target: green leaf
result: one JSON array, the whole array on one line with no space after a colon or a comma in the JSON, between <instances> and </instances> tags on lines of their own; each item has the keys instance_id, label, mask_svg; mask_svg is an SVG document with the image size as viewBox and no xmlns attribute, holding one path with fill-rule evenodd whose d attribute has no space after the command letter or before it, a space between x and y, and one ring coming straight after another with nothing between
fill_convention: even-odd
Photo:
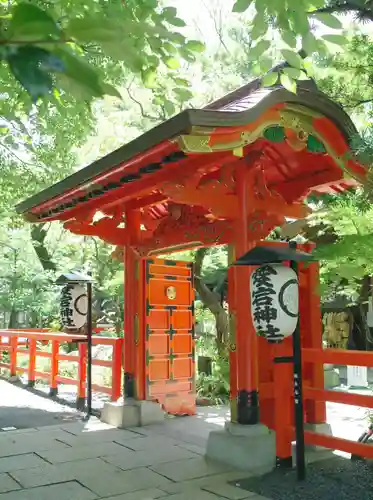
<instances>
[{"instance_id":1,"label":"green leaf","mask_svg":"<svg viewBox=\"0 0 373 500\"><path fill-rule=\"evenodd\" d=\"M53 81L50 73L51 67L61 65L62 70L61 61L55 56L43 49L33 46L22 46L7 56L7 60L10 70L14 76L29 94L34 103L41 97L49 93L53 87Z\"/></svg>"},{"instance_id":2,"label":"green leaf","mask_svg":"<svg viewBox=\"0 0 373 500\"><path fill-rule=\"evenodd\" d=\"M172 43L168 42L164 42L162 46L163 49L167 52L171 54L175 54L179 51L178 50Z\"/></svg>"},{"instance_id":3,"label":"green leaf","mask_svg":"<svg viewBox=\"0 0 373 500\"><path fill-rule=\"evenodd\" d=\"M263 55L270 46L270 41L266 40L260 40L249 52L248 57L251 61L258 58Z\"/></svg>"},{"instance_id":4,"label":"green leaf","mask_svg":"<svg viewBox=\"0 0 373 500\"><path fill-rule=\"evenodd\" d=\"M289 65L295 68L301 69L303 66L303 61L299 54L293 51L285 49L281 50L281 53L284 58Z\"/></svg>"},{"instance_id":5,"label":"green leaf","mask_svg":"<svg viewBox=\"0 0 373 500\"><path fill-rule=\"evenodd\" d=\"M191 40L187 42L186 46L185 46L187 50L189 50L193 52L201 53L205 51L205 45L203 42L196 40Z\"/></svg>"},{"instance_id":6,"label":"green leaf","mask_svg":"<svg viewBox=\"0 0 373 500\"><path fill-rule=\"evenodd\" d=\"M155 86L156 80L156 72L154 68L148 68L144 70L143 70L141 74L142 81L145 87L148 88L152 88Z\"/></svg>"},{"instance_id":7,"label":"green leaf","mask_svg":"<svg viewBox=\"0 0 373 500\"><path fill-rule=\"evenodd\" d=\"M167 58L165 61L165 63L169 69L175 70L179 68L180 66L180 62L178 59L174 58Z\"/></svg>"},{"instance_id":8,"label":"green leaf","mask_svg":"<svg viewBox=\"0 0 373 500\"><path fill-rule=\"evenodd\" d=\"M148 40L149 46L153 49L151 50L158 51L163 47L162 40L156 37L149 37Z\"/></svg>"},{"instance_id":9,"label":"green leaf","mask_svg":"<svg viewBox=\"0 0 373 500\"><path fill-rule=\"evenodd\" d=\"M175 94L178 98L180 100L183 102L185 102L190 100L193 98L193 94L190 90L183 88L175 88L174 91Z\"/></svg>"},{"instance_id":10,"label":"green leaf","mask_svg":"<svg viewBox=\"0 0 373 500\"><path fill-rule=\"evenodd\" d=\"M284 42L289 46L293 48L296 48L297 44L297 40L295 34L290 31L285 31L281 33L281 37Z\"/></svg>"},{"instance_id":11,"label":"green leaf","mask_svg":"<svg viewBox=\"0 0 373 500\"><path fill-rule=\"evenodd\" d=\"M176 107L175 106L171 101L167 100L165 100L163 104L163 106L168 116L170 116L174 115L176 111Z\"/></svg>"},{"instance_id":12,"label":"green leaf","mask_svg":"<svg viewBox=\"0 0 373 500\"><path fill-rule=\"evenodd\" d=\"M313 17L320 21L321 23L333 29L342 29L343 26L340 20L335 16L331 14L327 13L317 13L313 14Z\"/></svg>"},{"instance_id":13,"label":"green leaf","mask_svg":"<svg viewBox=\"0 0 373 500\"><path fill-rule=\"evenodd\" d=\"M310 29L309 22L307 14L301 2L297 2L298 8L296 9L290 10L288 14L292 29L293 32L298 34L305 35Z\"/></svg>"},{"instance_id":14,"label":"green leaf","mask_svg":"<svg viewBox=\"0 0 373 500\"><path fill-rule=\"evenodd\" d=\"M74 81L80 86L85 87L86 91L94 97L101 97L103 93L99 76L95 69L84 60L78 56L67 46L60 45L55 48L54 52L61 60L65 68L64 73L66 77Z\"/></svg>"},{"instance_id":15,"label":"green leaf","mask_svg":"<svg viewBox=\"0 0 373 500\"><path fill-rule=\"evenodd\" d=\"M265 87L270 87L276 84L278 80L278 76L279 76L277 72L271 72L273 73L269 73L262 78L262 86Z\"/></svg>"},{"instance_id":16,"label":"green leaf","mask_svg":"<svg viewBox=\"0 0 373 500\"><path fill-rule=\"evenodd\" d=\"M236 0L236 1L233 7L233 12L240 13L242 13L246 11L250 6L252 2L252 0Z\"/></svg>"},{"instance_id":17,"label":"green leaf","mask_svg":"<svg viewBox=\"0 0 373 500\"><path fill-rule=\"evenodd\" d=\"M312 32L309 32L303 36L302 39L302 47L306 54L310 56L311 55L316 52L318 52L318 48L317 41L315 37Z\"/></svg>"},{"instance_id":18,"label":"green leaf","mask_svg":"<svg viewBox=\"0 0 373 500\"><path fill-rule=\"evenodd\" d=\"M118 43L120 33L117 22L111 21L107 19L98 18L94 16L86 16L83 18L79 18L71 19L66 29L67 36L75 39L81 42L102 42L115 41Z\"/></svg>"},{"instance_id":19,"label":"green leaf","mask_svg":"<svg viewBox=\"0 0 373 500\"><path fill-rule=\"evenodd\" d=\"M304 60L304 67L306 72L308 76L312 78L314 75L314 70L313 63L312 59L308 59Z\"/></svg>"},{"instance_id":20,"label":"green leaf","mask_svg":"<svg viewBox=\"0 0 373 500\"><path fill-rule=\"evenodd\" d=\"M338 45L344 45L348 43L348 39L345 36L337 34L327 34L322 36L322 38L327 42Z\"/></svg>"},{"instance_id":21,"label":"green leaf","mask_svg":"<svg viewBox=\"0 0 373 500\"><path fill-rule=\"evenodd\" d=\"M39 39L50 36L59 37L60 35L60 30L52 17L45 11L35 5L29 3L21 2L14 7L12 11L12 17L9 29L11 37L23 40L32 37L38 36Z\"/></svg>"},{"instance_id":22,"label":"green leaf","mask_svg":"<svg viewBox=\"0 0 373 500\"><path fill-rule=\"evenodd\" d=\"M292 93L296 93L296 81L291 78L287 75L283 73L280 75L280 79L281 83L285 89Z\"/></svg>"},{"instance_id":23,"label":"green leaf","mask_svg":"<svg viewBox=\"0 0 373 500\"><path fill-rule=\"evenodd\" d=\"M190 82L187 80L182 78L176 77L178 78L174 78L174 81L177 85L185 87L190 87Z\"/></svg>"},{"instance_id":24,"label":"green leaf","mask_svg":"<svg viewBox=\"0 0 373 500\"><path fill-rule=\"evenodd\" d=\"M295 80L299 79L302 73L300 69L291 67L285 67L287 68L283 68L282 71L291 78Z\"/></svg>"},{"instance_id":25,"label":"green leaf","mask_svg":"<svg viewBox=\"0 0 373 500\"><path fill-rule=\"evenodd\" d=\"M108 83L104 82L105 83L101 83L101 87L103 94L103 95L107 95L111 96L116 97L122 100L122 97L118 90L112 85Z\"/></svg>"},{"instance_id":26,"label":"green leaf","mask_svg":"<svg viewBox=\"0 0 373 500\"><path fill-rule=\"evenodd\" d=\"M186 25L185 21L180 18L176 17L170 17L172 18L167 18L167 22L172 25L178 27L185 27Z\"/></svg>"},{"instance_id":27,"label":"green leaf","mask_svg":"<svg viewBox=\"0 0 373 500\"><path fill-rule=\"evenodd\" d=\"M171 18L175 18L177 15L177 9L174 7L165 7L162 11L162 16L166 18L167 19Z\"/></svg>"},{"instance_id":28,"label":"green leaf","mask_svg":"<svg viewBox=\"0 0 373 500\"><path fill-rule=\"evenodd\" d=\"M252 40L256 40L261 37L262 37L267 33L268 29L268 24L266 18L262 14L258 13L257 13L253 20L252 25L253 26L251 31L250 34Z\"/></svg>"}]
</instances>

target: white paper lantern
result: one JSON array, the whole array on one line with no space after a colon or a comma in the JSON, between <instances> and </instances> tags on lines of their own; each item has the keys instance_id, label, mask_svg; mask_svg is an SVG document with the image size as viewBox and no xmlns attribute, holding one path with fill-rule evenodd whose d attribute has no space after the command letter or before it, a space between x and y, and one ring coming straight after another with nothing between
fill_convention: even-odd
<instances>
[{"instance_id":1,"label":"white paper lantern","mask_svg":"<svg viewBox=\"0 0 373 500\"><path fill-rule=\"evenodd\" d=\"M295 331L297 324L299 312L299 287L297 275L293 269L280 264L267 264L261 266L254 271L251 276L251 309L253 324L258 334L265 337L270 342L280 342L286 337L291 336Z\"/></svg>"},{"instance_id":2,"label":"white paper lantern","mask_svg":"<svg viewBox=\"0 0 373 500\"><path fill-rule=\"evenodd\" d=\"M87 296L87 292L84 286L77 284L68 284L61 290L60 314L62 323L65 328L78 329L82 327L86 324L87 320L88 303Z\"/></svg>"}]
</instances>

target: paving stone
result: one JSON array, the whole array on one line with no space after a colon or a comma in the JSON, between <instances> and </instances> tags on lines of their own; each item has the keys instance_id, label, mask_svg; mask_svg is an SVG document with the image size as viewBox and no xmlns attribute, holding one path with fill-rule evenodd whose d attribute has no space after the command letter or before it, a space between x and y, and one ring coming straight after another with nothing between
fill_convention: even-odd
<instances>
[{"instance_id":1,"label":"paving stone","mask_svg":"<svg viewBox=\"0 0 373 500\"><path fill-rule=\"evenodd\" d=\"M216 475L203 477L175 483L171 483L163 488L167 493L172 494L188 490L203 489L210 486L214 487L215 485L219 484L226 485L228 481L238 481L248 477L248 473L241 471L232 471L226 472ZM249 492L243 492L247 495Z\"/></svg>"},{"instance_id":2,"label":"paving stone","mask_svg":"<svg viewBox=\"0 0 373 500\"><path fill-rule=\"evenodd\" d=\"M193 458L189 460L178 461L171 463L155 465L150 467L153 471L158 472L164 476L174 481L180 481L218 474L229 471L229 467L215 463L207 462L201 457Z\"/></svg>"},{"instance_id":3,"label":"paving stone","mask_svg":"<svg viewBox=\"0 0 373 500\"><path fill-rule=\"evenodd\" d=\"M116 429L115 427L105 423L96 418L92 418L87 422L73 422L59 427L63 430L72 434L79 435L83 433L95 432L99 431Z\"/></svg>"},{"instance_id":4,"label":"paving stone","mask_svg":"<svg viewBox=\"0 0 373 500\"><path fill-rule=\"evenodd\" d=\"M0 495L0 500L80 500L95 500L97 496L79 483L72 481L53 485L24 490L15 491Z\"/></svg>"},{"instance_id":5,"label":"paving stone","mask_svg":"<svg viewBox=\"0 0 373 500\"><path fill-rule=\"evenodd\" d=\"M31 468L45 465L47 463L34 453L27 453L29 454L24 454L7 457L0 458L0 473L14 471Z\"/></svg>"},{"instance_id":6,"label":"paving stone","mask_svg":"<svg viewBox=\"0 0 373 500\"><path fill-rule=\"evenodd\" d=\"M92 491L96 493L99 497L106 497L152 488L157 488L161 489L170 482L168 479L146 468L140 468L135 471L131 470L126 471L118 470L118 472L102 475L98 474L95 476L86 476L80 475L79 481Z\"/></svg>"},{"instance_id":7,"label":"paving stone","mask_svg":"<svg viewBox=\"0 0 373 500\"><path fill-rule=\"evenodd\" d=\"M135 452L129 450L130 454L122 452L118 454L110 456L103 456L102 459L109 463L114 465L124 470L127 470L159 464L177 461L178 460L185 460L197 457L194 453L176 446L161 448L161 447L153 449Z\"/></svg>"},{"instance_id":8,"label":"paving stone","mask_svg":"<svg viewBox=\"0 0 373 500\"><path fill-rule=\"evenodd\" d=\"M28 447L29 446L40 444L41 436L43 441L48 441L52 442L56 440L62 439L69 436L67 432L61 429L54 429L50 430L47 426L44 431L39 431L28 433L0 433L0 446L4 443L9 442L13 444L22 444Z\"/></svg>"},{"instance_id":9,"label":"paving stone","mask_svg":"<svg viewBox=\"0 0 373 500\"><path fill-rule=\"evenodd\" d=\"M53 440L44 439L44 437L39 437L38 443L34 443L24 442L26 443L18 442L13 443L11 442L0 442L0 457L7 457L29 453L47 452L52 450L58 452L63 450L69 448L67 444Z\"/></svg>"},{"instance_id":10,"label":"paving stone","mask_svg":"<svg viewBox=\"0 0 373 500\"><path fill-rule=\"evenodd\" d=\"M241 489L237 487L229 485L230 484L222 483L218 482L218 483L204 487L203 489L210 492L230 500L242 500L248 498L248 492Z\"/></svg>"},{"instance_id":11,"label":"paving stone","mask_svg":"<svg viewBox=\"0 0 373 500\"><path fill-rule=\"evenodd\" d=\"M138 491L129 493L113 497L106 498L105 500L151 500L156 499L161 497L165 498L165 492L161 490L153 488L153 489L142 490Z\"/></svg>"},{"instance_id":12,"label":"paving stone","mask_svg":"<svg viewBox=\"0 0 373 500\"><path fill-rule=\"evenodd\" d=\"M67 462L55 465L46 464L43 466L30 469L11 472L11 476L21 484L25 488L31 488L48 485L65 481L79 480L83 477L99 477L103 478L107 475L119 470L115 466L108 464L97 458L72 462Z\"/></svg>"},{"instance_id":13,"label":"paving stone","mask_svg":"<svg viewBox=\"0 0 373 500\"><path fill-rule=\"evenodd\" d=\"M171 447L179 444L181 442L174 439L165 436L161 436L151 436L141 437L128 441L124 435L124 439L115 439L115 441L125 445L127 447L135 451L150 450L159 449L165 447Z\"/></svg>"},{"instance_id":14,"label":"paving stone","mask_svg":"<svg viewBox=\"0 0 373 500\"><path fill-rule=\"evenodd\" d=\"M24 428L20 429L10 428L2 428L0 431L2 431L0 434L1 437L3 434L9 436L9 435L18 434L28 434L36 432L38 432L38 429L36 428ZM49 426L48 429L50 428Z\"/></svg>"},{"instance_id":15,"label":"paving stone","mask_svg":"<svg viewBox=\"0 0 373 500\"><path fill-rule=\"evenodd\" d=\"M192 443L182 442L180 442L176 445L178 446L193 452L194 453L204 456L206 451L206 447L202 447Z\"/></svg>"},{"instance_id":16,"label":"paving stone","mask_svg":"<svg viewBox=\"0 0 373 500\"><path fill-rule=\"evenodd\" d=\"M43 451L39 453L42 458L53 464L85 459L86 458L96 458L102 456L119 454L120 452L134 453L120 445L115 443L110 442L108 443L98 443L91 445L72 447L59 450Z\"/></svg>"},{"instance_id":17,"label":"paving stone","mask_svg":"<svg viewBox=\"0 0 373 500\"><path fill-rule=\"evenodd\" d=\"M160 434L155 431L154 431L151 426L148 426L144 427L137 427L129 428L129 430L136 433L140 435L147 436L156 436Z\"/></svg>"},{"instance_id":18,"label":"paving stone","mask_svg":"<svg viewBox=\"0 0 373 500\"><path fill-rule=\"evenodd\" d=\"M220 499L224 500L224 497L217 496L214 494L210 493L206 491L198 490L196 490L194 495L192 496L197 500L216 500ZM179 493L169 496L165 497L165 500L191 500L191 491L189 490L184 492Z\"/></svg>"},{"instance_id":19,"label":"paving stone","mask_svg":"<svg viewBox=\"0 0 373 500\"><path fill-rule=\"evenodd\" d=\"M99 443L107 442L111 442L115 441L120 444L122 443L126 443L130 440L139 439L143 439L143 437L135 433L126 430L116 429L108 429L106 430L90 431L83 432L77 435L65 432L65 436L61 438L61 441L71 446L76 446L80 447L85 445Z\"/></svg>"},{"instance_id":20,"label":"paving stone","mask_svg":"<svg viewBox=\"0 0 373 500\"><path fill-rule=\"evenodd\" d=\"M15 490L19 490L20 489L20 485L13 479L7 474L0 474L0 493L3 493Z\"/></svg>"}]
</instances>

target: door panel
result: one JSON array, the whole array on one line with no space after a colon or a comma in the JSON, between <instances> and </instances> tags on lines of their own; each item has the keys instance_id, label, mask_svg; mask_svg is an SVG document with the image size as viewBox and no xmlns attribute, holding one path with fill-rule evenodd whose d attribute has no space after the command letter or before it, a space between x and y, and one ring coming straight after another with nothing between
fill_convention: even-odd
<instances>
[{"instance_id":1,"label":"door panel","mask_svg":"<svg viewBox=\"0 0 373 500\"><path fill-rule=\"evenodd\" d=\"M146 398L158 400L163 406L166 411L172 414L195 414L195 373L194 314L194 296L192 267L191 263L154 259L148 259L146 263L145 281L146 279L145 294L146 309L145 322L146 335L145 344L146 368Z\"/></svg>"}]
</instances>

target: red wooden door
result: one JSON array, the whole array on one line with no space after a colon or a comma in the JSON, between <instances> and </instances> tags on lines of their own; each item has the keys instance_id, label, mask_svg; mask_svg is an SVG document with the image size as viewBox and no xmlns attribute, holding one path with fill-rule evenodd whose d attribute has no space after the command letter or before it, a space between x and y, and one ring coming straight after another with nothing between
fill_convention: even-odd
<instances>
[{"instance_id":1,"label":"red wooden door","mask_svg":"<svg viewBox=\"0 0 373 500\"><path fill-rule=\"evenodd\" d=\"M161 403L166 411L171 414L194 414L196 402L195 391L195 353L194 330L194 304L193 271L191 263L156 259L147 259L145 273L145 302L146 306L145 321L145 361L146 399L156 400Z\"/></svg>"}]
</instances>

